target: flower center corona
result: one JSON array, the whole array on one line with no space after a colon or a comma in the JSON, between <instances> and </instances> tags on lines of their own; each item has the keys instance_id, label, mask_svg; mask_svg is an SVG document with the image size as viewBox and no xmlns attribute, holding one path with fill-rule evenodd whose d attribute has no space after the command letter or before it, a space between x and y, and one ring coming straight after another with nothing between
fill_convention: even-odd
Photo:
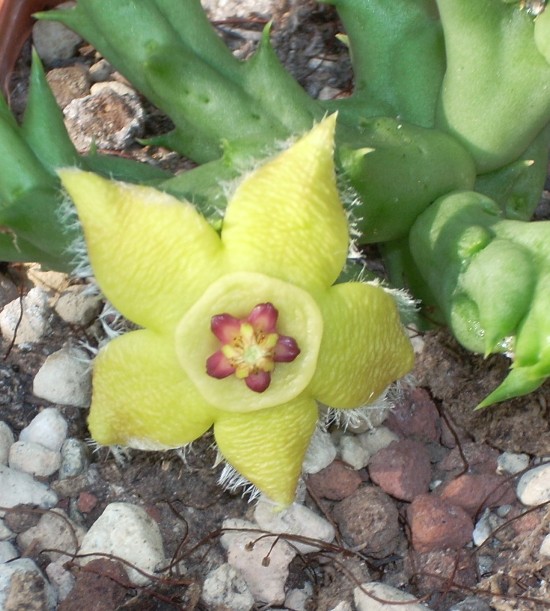
<instances>
[{"instance_id":1,"label":"flower center corona","mask_svg":"<svg viewBox=\"0 0 550 611\"><path fill-rule=\"evenodd\" d=\"M260 393L267 389L271 381L271 375L277 362L292 362L301 351L293 337L278 334L276 326L279 311L270 303L263 303L254 307L246 319L240 319L226 313L216 315L211 318L211 330L221 343L221 348L206 360L206 371L209 376L219 379L225 378L233 374L239 379L243 379L252 391Z\"/></svg>"}]
</instances>

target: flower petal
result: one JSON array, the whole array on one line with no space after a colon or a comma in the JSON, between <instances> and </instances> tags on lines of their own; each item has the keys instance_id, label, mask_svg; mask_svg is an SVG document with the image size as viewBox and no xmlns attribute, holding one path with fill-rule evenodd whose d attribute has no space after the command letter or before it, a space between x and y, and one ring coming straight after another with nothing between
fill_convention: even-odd
<instances>
[{"instance_id":1,"label":"flower petal","mask_svg":"<svg viewBox=\"0 0 550 611\"><path fill-rule=\"evenodd\" d=\"M309 390L318 401L335 408L352 408L364 405L377 398L389 384L407 373L413 365L413 350L401 324L396 305L392 297L379 286L363 283L346 283L333 286L319 302L325 325L316 371Z\"/></svg>"},{"instance_id":2,"label":"flower petal","mask_svg":"<svg viewBox=\"0 0 550 611\"><path fill-rule=\"evenodd\" d=\"M222 313L212 317L211 322L211 330L218 339L224 344L229 344L240 334L241 328L241 320L226 313Z\"/></svg>"},{"instance_id":3,"label":"flower petal","mask_svg":"<svg viewBox=\"0 0 550 611\"><path fill-rule=\"evenodd\" d=\"M319 124L290 148L258 169L239 186L227 208L222 231L222 240L226 246L228 259L233 270L258 272L284 280L308 290L328 288L335 281L345 264L348 248L348 226L346 216L337 192L333 160L333 146L335 119L334 115Z\"/></svg>"},{"instance_id":4,"label":"flower petal","mask_svg":"<svg viewBox=\"0 0 550 611\"><path fill-rule=\"evenodd\" d=\"M280 336L275 348L274 361L277 362L291 362L300 354L300 349L294 338L287 336Z\"/></svg>"},{"instance_id":5,"label":"flower petal","mask_svg":"<svg viewBox=\"0 0 550 611\"><path fill-rule=\"evenodd\" d=\"M264 392L269 386L271 381L271 376L270 372L264 371L257 371L259 372L250 374L245 378L245 382L248 388L255 392L260 393Z\"/></svg>"},{"instance_id":6,"label":"flower petal","mask_svg":"<svg viewBox=\"0 0 550 611\"><path fill-rule=\"evenodd\" d=\"M270 303L262 303L255 306L247 318L247 320L255 329L263 331L265 334L276 332L276 326L278 315L277 309Z\"/></svg>"},{"instance_id":7,"label":"flower petal","mask_svg":"<svg viewBox=\"0 0 550 611\"><path fill-rule=\"evenodd\" d=\"M212 424L218 412L204 401L177 362L172 342L148 330L140 330L118 337L101 350L94 364L93 393L89 424L92 437L101 445L120 445L142 449L163 449L179 447L200 437Z\"/></svg>"},{"instance_id":8,"label":"flower petal","mask_svg":"<svg viewBox=\"0 0 550 611\"><path fill-rule=\"evenodd\" d=\"M100 288L108 298L126 317L142 326L158 330L166 330L174 327L183 314L209 284L224 272L220 267L221 242L215 231L193 207L153 188L133 185L107 180L94 174L74 169L67 169L59 172L63 184L76 205L83 227L91 263Z\"/></svg>"},{"instance_id":9,"label":"flower petal","mask_svg":"<svg viewBox=\"0 0 550 611\"><path fill-rule=\"evenodd\" d=\"M218 379L222 379L235 373L235 367L232 366L228 359L222 351L218 350L207 359L206 364L206 370L208 375Z\"/></svg>"},{"instance_id":10,"label":"flower petal","mask_svg":"<svg viewBox=\"0 0 550 611\"><path fill-rule=\"evenodd\" d=\"M221 452L226 460L240 473L274 501L286 506L292 503L304 456L317 422L318 413L316 404L309 395L303 394L290 402L276 407L245 414L225 414L216 421L214 428L215 437Z\"/></svg>"}]
</instances>

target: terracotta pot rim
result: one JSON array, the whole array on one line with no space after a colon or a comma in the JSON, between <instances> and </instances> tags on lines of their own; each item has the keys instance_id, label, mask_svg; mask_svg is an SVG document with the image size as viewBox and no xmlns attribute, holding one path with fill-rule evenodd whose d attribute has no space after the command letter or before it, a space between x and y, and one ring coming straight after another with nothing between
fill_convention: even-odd
<instances>
[{"instance_id":1,"label":"terracotta pot rim","mask_svg":"<svg viewBox=\"0 0 550 611\"><path fill-rule=\"evenodd\" d=\"M0 0L0 88L6 92L10 76L14 68L22 48L31 33L33 23L32 14L41 10L53 8L64 0Z\"/></svg>"}]
</instances>

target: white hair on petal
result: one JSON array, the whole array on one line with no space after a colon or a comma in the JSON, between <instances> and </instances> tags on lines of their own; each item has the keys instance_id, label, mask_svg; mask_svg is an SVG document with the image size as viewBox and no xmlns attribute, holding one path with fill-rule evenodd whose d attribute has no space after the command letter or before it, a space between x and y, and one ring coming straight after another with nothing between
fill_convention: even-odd
<instances>
[{"instance_id":1,"label":"white hair on petal","mask_svg":"<svg viewBox=\"0 0 550 611\"><path fill-rule=\"evenodd\" d=\"M252 502L258 499L261 494L260 490L253 484L239 473L230 465L226 462L218 480L218 484L225 490L231 493L236 493L242 488L241 494L242 498L248 496L248 503Z\"/></svg>"}]
</instances>

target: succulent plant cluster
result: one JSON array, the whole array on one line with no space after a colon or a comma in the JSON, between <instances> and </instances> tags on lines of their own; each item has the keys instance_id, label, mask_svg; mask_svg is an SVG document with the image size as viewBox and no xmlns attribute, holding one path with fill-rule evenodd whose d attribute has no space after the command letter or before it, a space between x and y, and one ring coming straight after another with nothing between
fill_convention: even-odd
<instances>
[{"instance_id":1,"label":"succulent plant cluster","mask_svg":"<svg viewBox=\"0 0 550 611\"><path fill-rule=\"evenodd\" d=\"M146 97L171 118L175 130L153 140L194 160L199 167L172 177L142 164L90 154L76 154L35 57L29 103L22 125L16 124L4 100L0 100L0 225L0 257L5 260L38 260L54 268L68 270L71 266L68 246L80 229L59 221L60 185L56 169L69 166L141 185L153 185L161 192L192 204L225 236L233 234L234 210L239 210L242 244L234 252L244 252L253 239L246 231L261 205L261 196L245 207L228 205L224 184L237 178L244 167L268 157L280 142L307 133L326 116L337 112L334 161L341 193L354 193L353 206L343 197L358 244L379 243L392 284L410 289L434 319L447 323L464 347L483 354L506 353L512 360L512 369L503 383L480 404L485 406L533 391L550 375L550 221L529 222L545 184L550 138L550 11L543 2L499 0L324 0L335 6L345 30L356 82L351 96L322 102L310 97L283 67L270 43L270 26L266 26L256 53L245 62L234 57L211 26L198 0L116 0L78 0L75 8L39 13L37 18L62 22L83 36ZM275 293L269 290L236 311L213 310L204 384L237 382L254 396L272 392L279 372L294 368L307 351L300 334L279 332ZM342 270L342 242L333 241L336 251L316 240L331 235L322 214L324 197L314 197L307 205L321 206L311 218L296 208L272 230L283 241L286 224L313 223L301 237L312 241L297 270L274 249L251 266L248 255L234 268L269 276L290 265L286 281L303 286L314 265ZM61 174L79 209L80 188L74 187L72 174ZM115 201L108 187L92 182L87 185ZM126 189L139 199L145 186ZM334 353L346 362L343 344ZM188 375L186 357L177 356ZM272 203L286 210L280 198ZM209 266L222 265L214 256ZM93 241L88 244L94 264ZM274 222L266 211L265 223Z\"/></svg>"}]
</instances>

